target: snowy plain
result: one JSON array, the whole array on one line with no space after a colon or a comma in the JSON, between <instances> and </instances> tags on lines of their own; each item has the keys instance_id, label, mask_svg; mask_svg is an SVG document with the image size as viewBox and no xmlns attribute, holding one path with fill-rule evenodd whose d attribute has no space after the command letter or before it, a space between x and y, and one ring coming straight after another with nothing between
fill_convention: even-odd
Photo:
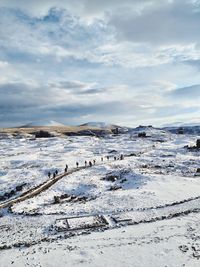
<instances>
[{"instance_id":1,"label":"snowy plain","mask_svg":"<svg viewBox=\"0 0 200 267\"><path fill-rule=\"evenodd\" d=\"M200 206L200 177L195 172L200 166L200 151L188 150L185 145L194 145L199 135L178 135L159 129L150 128L146 130L148 138L139 138L136 130L122 135L108 135L104 137L77 136L34 139L30 138L1 138L0 143L0 195L10 191L17 186L26 183L22 192L16 192L15 197L23 192L40 184L48 179L47 174L56 170L62 174L67 163L70 171L76 167L77 160L82 167L85 161L96 160L96 165L90 168L83 169L64 177L48 189L37 196L16 204L9 210L2 210L0 220L0 266L139 266L183 266L187 267L200 266L200 214L198 210ZM88 220L98 215L107 218L108 226L104 228L98 228L94 230L59 231L55 228L56 220L69 217L89 216ZM55 203L54 196L60 197L66 195L60 203ZM124 160L114 160L114 156L118 158L121 154L125 155Z\"/></svg>"}]
</instances>

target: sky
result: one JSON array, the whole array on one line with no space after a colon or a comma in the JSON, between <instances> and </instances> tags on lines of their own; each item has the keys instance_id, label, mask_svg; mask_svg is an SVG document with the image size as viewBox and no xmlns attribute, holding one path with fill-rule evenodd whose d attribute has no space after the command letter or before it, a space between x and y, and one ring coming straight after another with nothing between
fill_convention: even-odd
<instances>
[{"instance_id":1,"label":"sky","mask_svg":"<svg viewBox=\"0 0 200 267\"><path fill-rule=\"evenodd\" d=\"M52 120L71 125L76 125L91 121L101 121L129 126L146 125L153 125L157 126L200 123L200 0L194 0L68 0L0 0L0 127L13 127L36 121L45 121Z\"/></svg>"}]
</instances>

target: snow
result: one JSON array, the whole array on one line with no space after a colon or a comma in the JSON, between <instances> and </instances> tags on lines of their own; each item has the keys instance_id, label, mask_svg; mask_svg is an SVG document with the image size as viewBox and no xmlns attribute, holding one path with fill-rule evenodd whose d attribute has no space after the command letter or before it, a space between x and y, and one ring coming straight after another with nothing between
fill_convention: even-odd
<instances>
[{"instance_id":1,"label":"snow","mask_svg":"<svg viewBox=\"0 0 200 267\"><path fill-rule=\"evenodd\" d=\"M112 127L112 125L104 122L88 122L81 125L82 126L96 127L99 128L107 128Z\"/></svg>"},{"instance_id":2,"label":"snow","mask_svg":"<svg viewBox=\"0 0 200 267\"><path fill-rule=\"evenodd\" d=\"M42 127L57 126L65 126L65 125L56 121L50 120L46 120L48 121L37 121L31 122L20 127L18 128L27 128L38 127Z\"/></svg>"},{"instance_id":3,"label":"snow","mask_svg":"<svg viewBox=\"0 0 200 267\"><path fill-rule=\"evenodd\" d=\"M27 183L22 192L17 192L13 198L25 191L48 180L47 173L57 170L62 174L67 163L71 172L76 167L76 162L83 166L85 161L96 159L96 165L91 168L82 169L64 177L39 195L16 204L9 210L0 210L0 248L7 245L8 249L1 249L0 266L53 266L153 266L199 266L200 250L199 234L200 226L200 176L196 176L196 171L200 164L200 151L186 150L185 145L195 145L198 135L185 134L177 135L166 130L149 127L144 128L149 137L143 138L137 137L137 132L145 130L141 127L125 134L117 135L109 135L100 138L87 136L65 137L58 137L32 140L25 137L20 139L9 137L0 140L0 196L23 183ZM92 230L86 227L95 224L97 216L103 216L107 222ZM54 204L54 196L67 195L74 197L63 198L60 203ZM125 155L125 160L115 160L113 156ZM58 232L55 226L59 226L64 229ZM105 158L109 155L109 161ZM66 230L69 225L70 231Z\"/></svg>"}]
</instances>

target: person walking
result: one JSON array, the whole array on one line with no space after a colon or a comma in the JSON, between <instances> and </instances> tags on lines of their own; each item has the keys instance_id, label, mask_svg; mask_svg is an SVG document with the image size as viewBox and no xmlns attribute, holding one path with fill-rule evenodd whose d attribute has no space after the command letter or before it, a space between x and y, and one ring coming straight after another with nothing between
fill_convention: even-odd
<instances>
[{"instance_id":1,"label":"person walking","mask_svg":"<svg viewBox=\"0 0 200 267\"><path fill-rule=\"evenodd\" d=\"M79 167L79 163L77 161L76 163L77 169Z\"/></svg>"},{"instance_id":2,"label":"person walking","mask_svg":"<svg viewBox=\"0 0 200 267\"><path fill-rule=\"evenodd\" d=\"M87 165L87 161L85 161L85 168Z\"/></svg>"},{"instance_id":3,"label":"person walking","mask_svg":"<svg viewBox=\"0 0 200 267\"><path fill-rule=\"evenodd\" d=\"M68 170L68 166L67 163L64 171L67 172Z\"/></svg>"},{"instance_id":4,"label":"person walking","mask_svg":"<svg viewBox=\"0 0 200 267\"><path fill-rule=\"evenodd\" d=\"M92 167L92 163L93 162L89 161L89 166Z\"/></svg>"},{"instance_id":5,"label":"person walking","mask_svg":"<svg viewBox=\"0 0 200 267\"><path fill-rule=\"evenodd\" d=\"M51 172L48 172L48 177L51 178Z\"/></svg>"},{"instance_id":6,"label":"person walking","mask_svg":"<svg viewBox=\"0 0 200 267\"><path fill-rule=\"evenodd\" d=\"M94 166L96 164L96 160L94 158L93 162Z\"/></svg>"}]
</instances>

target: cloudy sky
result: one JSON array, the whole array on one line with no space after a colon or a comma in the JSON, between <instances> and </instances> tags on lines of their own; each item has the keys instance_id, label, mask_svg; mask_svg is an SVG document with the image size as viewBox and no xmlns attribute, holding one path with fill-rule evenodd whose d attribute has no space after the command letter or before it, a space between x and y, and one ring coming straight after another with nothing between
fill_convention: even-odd
<instances>
[{"instance_id":1,"label":"cloudy sky","mask_svg":"<svg viewBox=\"0 0 200 267\"><path fill-rule=\"evenodd\" d=\"M14 126L40 120L53 120L68 124L78 124L90 121L103 121L132 126L143 124L163 125L177 123L200 123L200 0L194 0L64 0L0 0L0 127Z\"/></svg>"}]
</instances>

